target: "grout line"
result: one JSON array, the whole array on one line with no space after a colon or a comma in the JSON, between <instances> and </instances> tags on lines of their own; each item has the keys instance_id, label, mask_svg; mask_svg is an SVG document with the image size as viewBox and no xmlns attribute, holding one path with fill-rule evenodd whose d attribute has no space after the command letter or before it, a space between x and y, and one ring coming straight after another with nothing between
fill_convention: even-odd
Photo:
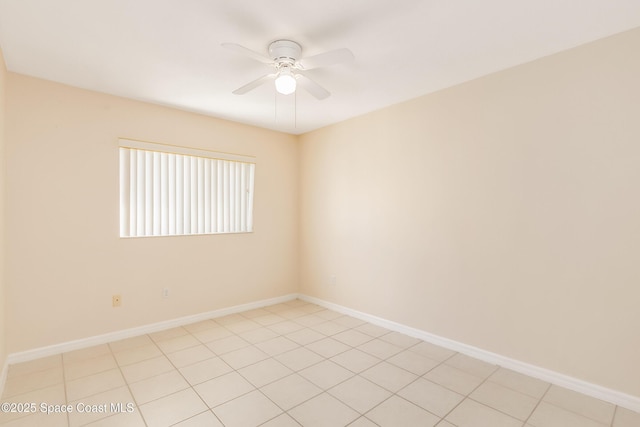
<instances>
[{"instance_id":1,"label":"grout line","mask_svg":"<svg viewBox=\"0 0 640 427\"><path fill-rule=\"evenodd\" d=\"M526 419L524 424L526 425L529 421L531 417L535 412L539 406L542 402L544 398L549 391L552 385L550 384L548 384L547 388L545 391L538 400L538 401L533 409L529 415Z\"/></svg>"},{"instance_id":2,"label":"grout line","mask_svg":"<svg viewBox=\"0 0 640 427\"><path fill-rule=\"evenodd\" d=\"M65 367L64 362L63 355L60 355L60 361L62 368L62 376L64 395L65 404L68 405L69 401L67 391L67 383L65 373ZM67 425L69 426L71 425L70 420L69 413L66 413Z\"/></svg>"},{"instance_id":3,"label":"grout line","mask_svg":"<svg viewBox=\"0 0 640 427\"><path fill-rule=\"evenodd\" d=\"M619 408L620 407L616 405L614 409L614 411L613 416L611 420L610 427L613 427L616 417Z\"/></svg>"}]
</instances>

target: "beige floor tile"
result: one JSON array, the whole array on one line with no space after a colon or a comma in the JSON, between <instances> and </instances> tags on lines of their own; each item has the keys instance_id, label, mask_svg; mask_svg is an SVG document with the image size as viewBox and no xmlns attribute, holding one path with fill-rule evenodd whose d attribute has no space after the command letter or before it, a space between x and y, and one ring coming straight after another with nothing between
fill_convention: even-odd
<instances>
[{"instance_id":1,"label":"beige floor tile","mask_svg":"<svg viewBox=\"0 0 640 427\"><path fill-rule=\"evenodd\" d=\"M282 410L261 393L256 390L217 407L212 410L226 427L249 427L261 425L265 422L270 420L282 413Z\"/></svg>"},{"instance_id":2,"label":"beige floor tile","mask_svg":"<svg viewBox=\"0 0 640 427\"><path fill-rule=\"evenodd\" d=\"M323 357L305 348L300 348L275 356L275 359L294 371L298 371L319 362L323 360Z\"/></svg>"},{"instance_id":3,"label":"beige floor tile","mask_svg":"<svg viewBox=\"0 0 640 427\"><path fill-rule=\"evenodd\" d=\"M579 415L575 413L545 402L541 402L537 407L527 422L532 426L537 427L604 427L608 425L597 422L589 418Z\"/></svg>"},{"instance_id":4,"label":"beige floor tile","mask_svg":"<svg viewBox=\"0 0 640 427\"><path fill-rule=\"evenodd\" d=\"M380 339L374 339L359 346L358 347L359 350L363 351L383 360L388 358L403 351L403 348L387 342Z\"/></svg>"},{"instance_id":5,"label":"beige floor tile","mask_svg":"<svg viewBox=\"0 0 640 427\"><path fill-rule=\"evenodd\" d=\"M238 313L234 313L234 314L227 315L225 316L212 319L213 320L217 323L224 326L243 321L247 320L247 318Z\"/></svg>"},{"instance_id":6,"label":"beige floor tile","mask_svg":"<svg viewBox=\"0 0 640 427\"><path fill-rule=\"evenodd\" d=\"M351 349L351 347L343 343L332 338L326 338L307 345L305 347L317 353L326 358L329 358L346 351Z\"/></svg>"},{"instance_id":7,"label":"beige floor tile","mask_svg":"<svg viewBox=\"0 0 640 427\"><path fill-rule=\"evenodd\" d=\"M380 326L374 325L369 323L365 323L355 328L357 330L373 337L378 338L391 332L391 331L387 329Z\"/></svg>"},{"instance_id":8,"label":"beige floor tile","mask_svg":"<svg viewBox=\"0 0 640 427\"><path fill-rule=\"evenodd\" d=\"M268 328L278 334L282 335L286 335L299 330L304 329L304 326L289 320L285 320L285 321L275 324L267 326Z\"/></svg>"},{"instance_id":9,"label":"beige floor tile","mask_svg":"<svg viewBox=\"0 0 640 427\"><path fill-rule=\"evenodd\" d=\"M174 338L188 334L188 331L182 327L176 327L174 328L168 329L161 331L156 332L149 334L150 338L154 341L157 342L169 339Z\"/></svg>"},{"instance_id":10,"label":"beige floor tile","mask_svg":"<svg viewBox=\"0 0 640 427\"><path fill-rule=\"evenodd\" d=\"M391 332L380 337L381 340L388 342L404 349L416 345L421 341L419 339L402 334L398 332Z\"/></svg>"},{"instance_id":11,"label":"beige floor tile","mask_svg":"<svg viewBox=\"0 0 640 427\"><path fill-rule=\"evenodd\" d=\"M65 380L70 381L76 379L108 370L117 368L117 364L115 359L110 352L106 354L92 358L66 364L64 370Z\"/></svg>"},{"instance_id":12,"label":"beige floor tile","mask_svg":"<svg viewBox=\"0 0 640 427\"><path fill-rule=\"evenodd\" d=\"M409 350L430 358L439 361L444 361L454 355L457 352L436 345L428 342L423 341L409 348Z\"/></svg>"},{"instance_id":13,"label":"beige floor tile","mask_svg":"<svg viewBox=\"0 0 640 427\"><path fill-rule=\"evenodd\" d=\"M272 330L266 327L259 328L239 334L240 337L250 343L255 344L269 340L273 338L279 337L280 335Z\"/></svg>"},{"instance_id":14,"label":"beige floor tile","mask_svg":"<svg viewBox=\"0 0 640 427\"><path fill-rule=\"evenodd\" d=\"M69 403L73 405L74 411L69 413L69 421L70 427L81 426L102 419L116 414L111 411L111 404L122 404L124 408L125 406L136 403L130 393L128 387L124 386L77 400Z\"/></svg>"},{"instance_id":15,"label":"beige floor tile","mask_svg":"<svg viewBox=\"0 0 640 427\"><path fill-rule=\"evenodd\" d=\"M362 372L360 375L366 378L376 384L392 392L396 392L415 380L417 376L403 369L397 367L386 362L382 362Z\"/></svg>"},{"instance_id":16,"label":"beige floor tile","mask_svg":"<svg viewBox=\"0 0 640 427\"><path fill-rule=\"evenodd\" d=\"M265 359L269 357L269 355L254 346L248 346L222 355L219 357L234 369L239 369Z\"/></svg>"},{"instance_id":17,"label":"beige floor tile","mask_svg":"<svg viewBox=\"0 0 640 427\"><path fill-rule=\"evenodd\" d=\"M326 393L323 393L313 398L290 410L289 414L301 424L306 427L339 427L347 425L359 417L358 413L333 397Z\"/></svg>"},{"instance_id":18,"label":"beige floor tile","mask_svg":"<svg viewBox=\"0 0 640 427\"><path fill-rule=\"evenodd\" d=\"M347 315L343 315L334 319L333 321L342 325L346 326L350 328L356 328L366 323L362 320Z\"/></svg>"},{"instance_id":19,"label":"beige floor tile","mask_svg":"<svg viewBox=\"0 0 640 427\"><path fill-rule=\"evenodd\" d=\"M271 383L259 389L283 410L288 410L295 406L320 394L322 390L298 374L293 374Z\"/></svg>"},{"instance_id":20,"label":"beige floor tile","mask_svg":"<svg viewBox=\"0 0 640 427\"><path fill-rule=\"evenodd\" d=\"M625 408L617 407L612 427L635 427L640 426L640 412L634 412Z\"/></svg>"},{"instance_id":21,"label":"beige floor tile","mask_svg":"<svg viewBox=\"0 0 640 427\"><path fill-rule=\"evenodd\" d=\"M37 390L9 398L3 398L2 403L36 403L38 412L40 410L39 406L41 403L45 403L53 405L66 404L65 388L64 384L61 383L56 385ZM4 412L0 411L0 424L4 425L6 423L28 416L28 414L23 412Z\"/></svg>"},{"instance_id":22,"label":"beige floor tile","mask_svg":"<svg viewBox=\"0 0 640 427\"><path fill-rule=\"evenodd\" d=\"M388 391L359 376L355 376L330 389L328 392L339 400L360 413L363 414L391 396L391 392Z\"/></svg>"},{"instance_id":23,"label":"beige floor tile","mask_svg":"<svg viewBox=\"0 0 640 427\"><path fill-rule=\"evenodd\" d=\"M218 357L214 357L180 368L179 371L191 385L196 385L231 372L233 369L221 359Z\"/></svg>"},{"instance_id":24,"label":"beige floor tile","mask_svg":"<svg viewBox=\"0 0 640 427\"><path fill-rule=\"evenodd\" d=\"M466 399L451 412L445 419L459 427L522 427L522 422L514 418L469 399Z\"/></svg>"},{"instance_id":25,"label":"beige floor tile","mask_svg":"<svg viewBox=\"0 0 640 427\"><path fill-rule=\"evenodd\" d=\"M106 355L111 353L111 350L108 344L99 345L90 347L69 352L63 354L63 362L65 365L94 358L100 356Z\"/></svg>"},{"instance_id":26,"label":"beige floor tile","mask_svg":"<svg viewBox=\"0 0 640 427\"><path fill-rule=\"evenodd\" d=\"M432 413L443 417L464 399L465 397L444 387L429 381L423 378L419 378L399 391L398 395Z\"/></svg>"},{"instance_id":27,"label":"beige floor tile","mask_svg":"<svg viewBox=\"0 0 640 427\"><path fill-rule=\"evenodd\" d=\"M294 349L300 346L298 344L284 337L279 336L279 337L274 338L255 344L255 346L270 356L274 356Z\"/></svg>"},{"instance_id":28,"label":"beige floor tile","mask_svg":"<svg viewBox=\"0 0 640 427\"><path fill-rule=\"evenodd\" d=\"M190 334L195 332L202 331L219 327L219 324L214 321L210 319L205 320L193 323L183 326Z\"/></svg>"},{"instance_id":29,"label":"beige floor tile","mask_svg":"<svg viewBox=\"0 0 640 427\"><path fill-rule=\"evenodd\" d=\"M196 346L202 343L190 334L184 335L159 341L155 344L165 353L170 353L178 351L187 348Z\"/></svg>"},{"instance_id":30,"label":"beige floor tile","mask_svg":"<svg viewBox=\"0 0 640 427\"><path fill-rule=\"evenodd\" d=\"M235 322L224 326L231 331L237 334L255 329L262 327L260 324L251 320L244 320L239 322Z\"/></svg>"},{"instance_id":31,"label":"beige floor tile","mask_svg":"<svg viewBox=\"0 0 640 427\"><path fill-rule=\"evenodd\" d=\"M613 419L615 409L615 405L585 395L577 392L553 385L545 395L543 401L547 402L567 410L574 412L592 419L603 424L610 425Z\"/></svg>"},{"instance_id":32,"label":"beige floor tile","mask_svg":"<svg viewBox=\"0 0 640 427\"><path fill-rule=\"evenodd\" d=\"M488 377L498 369L498 366L490 364L468 356L459 353L446 360L445 364L456 368L460 370L484 379Z\"/></svg>"},{"instance_id":33,"label":"beige floor tile","mask_svg":"<svg viewBox=\"0 0 640 427\"><path fill-rule=\"evenodd\" d=\"M261 425L261 427L300 427L300 424L293 419L292 417L285 413L284 413Z\"/></svg>"},{"instance_id":34,"label":"beige floor tile","mask_svg":"<svg viewBox=\"0 0 640 427\"><path fill-rule=\"evenodd\" d=\"M153 343L150 344L144 345L120 351L113 353L118 365L123 366L160 356L164 353Z\"/></svg>"},{"instance_id":35,"label":"beige floor tile","mask_svg":"<svg viewBox=\"0 0 640 427\"><path fill-rule=\"evenodd\" d=\"M217 417L215 416L211 410L208 410L178 423L173 426L176 427L224 427Z\"/></svg>"},{"instance_id":36,"label":"beige floor tile","mask_svg":"<svg viewBox=\"0 0 640 427\"><path fill-rule=\"evenodd\" d=\"M24 375L55 368L62 368L62 355L54 355L38 359L29 361L10 365L8 371L7 378L12 378L18 376Z\"/></svg>"},{"instance_id":37,"label":"beige floor tile","mask_svg":"<svg viewBox=\"0 0 640 427\"><path fill-rule=\"evenodd\" d=\"M121 370L127 382L132 383L157 375L176 369L165 356L161 356L155 358L122 367Z\"/></svg>"},{"instance_id":38,"label":"beige floor tile","mask_svg":"<svg viewBox=\"0 0 640 427\"><path fill-rule=\"evenodd\" d=\"M361 417L357 419L352 423L347 426L349 427L378 427L378 425L374 423L362 415Z\"/></svg>"},{"instance_id":39,"label":"beige floor tile","mask_svg":"<svg viewBox=\"0 0 640 427\"><path fill-rule=\"evenodd\" d=\"M232 335L227 337L216 340L206 343L206 346L215 353L215 354L219 356L251 345L249 342L243 339L236 335Z\"/></svg>"},{"instance_id":40,"label":"beige floor tile","mask_svg":"<svg viewBox=\"0 0 640 427\"><path fill-rule=\"evenodd\" d=\"M354 329L350 329L332 336L332 338L350 346L355 347L365 344L365 343L373 340L374 339L370 336Z\"/></svg>"},{"instance_id":41,"label":"beige floor tile","mask_svg":"<svg viewBox=\"0 0 640 427\"><path fill-rule=\"evenodd\" d=\"M436 425L440 418L409 402L397 396L393 396L367 413L365 416L381 427L413 427L415 426L428 427Z\"/></svg>"},{"instance_id":42,"label":"beige floor tile","mask_svg":"<svg viewBox=\"0 0 640 427\"><path fill-rule=\"evenodd\" d=\"M306 345L311 343L325 338L325 335L308 328L304 328L288 334L287 333L286 337L291 340L301 345Z\"/></svg>"},{"instance_id":43,"label":"beige floor tile","mask_svg":"<svg viewBox=\"0 0 640 427\"><path fill-rule=\"evenodd\" d=\"M239 313L240 314L246 318L251 319L258 317L268 315L273 313L269 311L264 308L258 308L256 309L250 310Z\"/></svg>"},{"instance_id":44,"label":"beige floor tile","mask_svg":"<svg viewBox=\"0 0 640 427\"><path fill-rule=\"evenodd\" d=\"M119 369L112 369L110 370L84 377L66 383L67 400L74 401L89 396L113 389L120 387L125 386L125 381Z\"/></svg>"},{"instance_id":45,"label":"beige floor tile","mask_svg":"<svg viewBox=\"0 0 640 427\"><path fill-rule=\"evenodd\" d=\"M69 427L67 414L61 413L56 414L36 413L30 415L15 419L6 423L1 423L3 427Z\"/></svg>"},{"instance_id":46,"label":"beige floor tile","mask_svg":"<svg viewBox=\"0 0 640 427\"><path fill-rule=\"evenodd\" d=\"M193 389L187 389L140 406L140 410L148 427L163 427L175 424L207 410L207 407Z\"/></svg>"},{"instance_id":47,"label":"beige floor tile","mask_svg":"<svg viewBox=\"0 0 640 427\"><path fill-rule=\"evenodd\" d=\"M192 364L212 358L217 356L205 345L196 346L181 350L167 355L168 359L178 368L184 367Z\"/></svg>"},{"instance_id":48,"label":"beige floor tile","mask_svg":"<svg viewBox=\"0 0 640 427\"><path fill-rule=\"evenodd\" d=\"M473 399L490 407L505 413L511 416L524 421L531 415L537 404L538 400L530 396L526 395L492 382L485 382L476 389L470 396Z\"/></svg>"},{"instance_id":49,"label":"beige floor tile","mask_svg":"<svg viewBox=\"0 0 640 427\"><path fill-rule=\"evenodd\" d=\"M193 336L203 343L207 343L224 338L228 337L233 335L233 333L227 329L219 325L216 327L204 330L196 331L192 333Z\"/></svg>"},{"instance_id":50,"label":"beige floor tile","mask_svg":"<svg viewBox=\"0 0 640 427\"><path fill-rule=\"evenodd\" d=\"M339 313L328 309L321 309L321 310L314 313L316 315L326 320L333 320L337 318L342 316L343 315Z\"/></svg>"},{"instance_id":51,"label":"beige floor tile","mask_svg":"<svg viewBox=\"0 0 640 427\"><path fill-rule=\"evenodd\" d=\"M470 393L483 382L483 379L444 364L433 369L423 376L425 378L441 385L461 394L466 395Z\"/></svg>"},{"instance_id":52,"label":"beige floor tile","mask_svg":"<svg viewBox=\"0 0 640 427\"><path fill-rule=\"evenodd\" d=\"M290 307L300 307L308 305L309 303L300 299L296 299L298 298L284 302L286 303L283 303Z\"/></svg>"},{"instance_id":53,"label":"beige floor tile","mask_svg":"<svg viewBox=\"0 0 640 427\"><path fill-rule=\"evenodd\" d=\"M17 376L14 376L6 379L3 395L6 398L30 392L36 390L63 383L64 382L63 369L61 366Z\"/></svg>"},{"instance_id":54,"label":"beige floor tile","mask_svg":"<svg viewBox=\"0 0 640 427\"><path fill-rule=\"evenodd\" d=\"M94 422L87 425L89 427L146 427L146 426L140 413L137 409L130 413L124 412L106 417Z\"/></svg>"},{"instance_id":55,"label":"beige floor tile","mask_svg":"<svg viewBox=\"0 0 640 427\"><path fill-rule=\"evenodd\" d=\"M309 327L320 324L327 321L327 320L319 316L317 316L313 314L305 314L305 315L295 318L295 322L296 322L304 326Z\"/></svg>"},{"instance_id":56,"label":"beige floor tile","mask_svg":"<svg viewBox=\"0 0 640 427\"><path fill-rule=\"evenodd\" d=\"M510 370L505 368L499 368L494 374L489 377L488 381L493 382L538 399L542 398L550 386L550 384L542 381Z\"/></svg>"},{"instance_id":57,"label":"beige floor tile","mask_svg":"<svg viewBox=\"0 0 640 427\"><path fill-rule=\"evenodd\" d=\"M285 320L283 317L271 313L266 315L253 318L254 319L252 320L261 325L266 326L275 324L281 322Z\"/></svg>"},{"instance_id":58,"label":"beige floor tile","mask_svg":"<svg viewBox=\"0 0 640 427\"><path fill-rule=\"evenodd\" d=\"M294 308L290 308L290 309L279 312L278 315L289 320L294 320L300 317L307 315L307 313L301 310Z\"/></svg>"},{"instance_id":59,"label":"beige floor tile","mask_svg":"<svg viewBox=\"0 0 640 427\"><path fill-rule=\"evenodd\" d=\"M269 312L277 313L291 309L291 306L287 305L283 303L278 303L280 304L276 304L268 306L261 308Z\"/></svg>"},{"instance_id":60,"label":"beige floor tile","mask_svg":"<svg viewBox=\"0 0 640 427\"><path fill-rule=\"evenodd\" d=\"M300 306L300 309L308 313L317 313L321 312L326 311L326 309L316 304L310 303L309 304L302 306Z\"/></svg>"},{"instance_id":61,"label":"beige floor tile","mask_svg":"<svg viewBox=\"0 0 640 427\"><path fill-rule=\"evenodd\" d=\"M185 389L191 387L179 372L174 370L169 372L152 377L129 385L132 394L138 405L140 405Z\"/></svg>"},{"instance_id":62,"label":"beige floor tile","mask_svg":"<svg viewBox=\"0 0 640 427\"><path fill-rule=\"evenodd\" d=\"M325 390L334 386L355 375L352 372L329 360L325 360L302 370L298 373L319 387Z\"/></svg>"},{"instance_id":63,"label":"beige floor tile","mask_svg":"<svg viewBox=\"0 0 640 427\"><path fill-rule=\"evenodd\" d=\"M110 342L109 345L113 353L145 345L154 343L148 335L141 335L133 337L124 339L118 341Z\"/></svg>"},{"instance_id":64,"label":"beige floor tile","mask_svg":"<svg viewBox=\"0 0 640 427\"><path fill-rule=\"evenodd\" d=\"M213 408L254 390L256 388L234 371L194 386L194 388L210 408Z\"/></svg>"},{"instance_id":65,"label":"beige floor tile","mask_svg":"<svg viewBox=\"0 0 640 427\"><path fill-rule=\"evenodd\" d=\"M294 372L273 358L269 358L243 368L238 371L241 375L256 387L261 387L291 374Z\"/></svg>"},{"instance_id":66,"label":"beige floor tile","mask_svg":"<svg viewBox=\"0 0 640 427\"><path fill-rule=\"evenodd\" d=\"M330 321L325 321L325 322L312 326L311 329L328 336L331 336L340 333L349 329L349 328L343 325Z\"/></svg>"},{"instance_id":67,"label":"beige floor tile","mask_svg":"<svg viewBox=\"0 0 640 427\"><path fill-rule=\"evenodd\" d=\"M441 363L432 359L430 359L417 353L406 350L387 359L388 362L411 372L417 375L423 375Z\"/></svg>"},{"instance_id":68,"label":"beige floor tile","mask_svg":"<svg viewBox=\"0 0 640 427\"><path fill-rule=\"evenodd\" d=\"M106 412L70 414L70 425L120 426L168 425L220 427L224 424L213 414L215 409L228 425L252 425L265 422L263 426L320 425L363 427L391 425L436 425L440 427L520 426L526 419L526 427L640 427L640 414L547 383L363 321L299 300L209 320L10 366L2 401L17 402L78 403L109 404L118 399L141 405L132 415ZM67 415L48 417L22 414L0 413L0 424L11 426L67 426Z\"/></svg>"},{"instance_id":69,"label":"beige floor tile","mask_svg":"<svg viewBox=\"0 0 640 427\"><path fill-rule=\"evenodd\" d=\"M352 349L342 353L341 353L331 358L331 360L348 369L355 373L359 373L381 362L381 360L376 357L357 349Z\"/></svg>"}]
</instances>

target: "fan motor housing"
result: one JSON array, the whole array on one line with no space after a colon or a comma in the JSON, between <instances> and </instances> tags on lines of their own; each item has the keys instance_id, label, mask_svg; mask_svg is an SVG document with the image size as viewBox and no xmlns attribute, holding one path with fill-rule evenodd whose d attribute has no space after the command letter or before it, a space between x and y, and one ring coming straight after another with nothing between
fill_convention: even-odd
<instances>
[{"instance_id":1,"label":"fan motor housing","mask_svg":"<svg viewBox=\"0 0 640 427\"><path fill-rule=\"evenodd\" d=\"M300 45L298 43L288 40L278 40L270 43L268 50L271 57L276 63L280 63L284 62L292 64L296 62L300 58L302 50Z\"/></svg>"}]
</instances>

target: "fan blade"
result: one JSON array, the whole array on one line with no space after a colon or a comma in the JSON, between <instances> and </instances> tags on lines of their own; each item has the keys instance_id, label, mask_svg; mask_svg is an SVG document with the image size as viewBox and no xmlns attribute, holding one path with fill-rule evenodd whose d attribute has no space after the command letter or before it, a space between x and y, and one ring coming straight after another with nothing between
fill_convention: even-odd
<instances>
[{"instance_id":1,"label":"fan blade","mask_svg":"<svg viewBox=\"0 0 640 427\"><path fill-rule=\"evenodd\" d=\"M296 77L297 82L307 91L317 99L322 100L330 96L330 92L328 91L311 79L303 74L297 72Z\"/></svg>"},{"instance_id":2,"label":"fan blade","mask_svg":"<svg viewBox=\"0 0 640 427\"><path fill-rule=\"evenodd\" d=\"M327 52L299 60L299 65L305 70L328 66L334 64L352 61L354 58L354 54L348 49L344 48Z\"/></svg>"},{"instance_id":3,"label":"fan blade","mask_svg":"<svg viewBox=\"0 0 640 427\"><path fill-rule=\"evenodd\" d=\"M232 93L238 95L242 95L256 88L270 80L274 80L277 74L267 74L233 91Z\"/></svg>"},{"instance_id":4,"label":"fan blade","mask_svg":"<svg viewBox=\"0 0 640 427\"><path fill-rule=\"evenodd\" d=\"M255 60L267 64L273 64L273 60L263 55L245 47L238 44L232 43L222 43L221 46L225 48L240 54L250 57Z\"/></svg>"}]
</instances>

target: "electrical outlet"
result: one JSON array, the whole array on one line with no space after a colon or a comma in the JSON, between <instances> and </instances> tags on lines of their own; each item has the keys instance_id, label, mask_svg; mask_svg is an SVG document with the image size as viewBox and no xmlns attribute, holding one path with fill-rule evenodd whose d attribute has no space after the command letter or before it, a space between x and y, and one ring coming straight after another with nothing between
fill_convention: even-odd
<instances>
[{"instance_id":1,"label":"electrical outlet","mask_svg":"<svg viewBox=\"0 0 640 427\"><path fill-rule=\"evenodd\" d=\"M113 295L112 299L112 303L113 307L120 307L121 305L121 296L119 295Z\"/></svg>"},{"instance_id":2,"label":"electrical outlet","mask_svg":"<svg viewBox=\"0 0 640 427\"><path fill-rule=\"evenodd\" d=\"M163 290L163 297L168 298L169 296L169 288L165 287Z\"/></svg>"},{"instance_id":3,"label":"electrical outlet","mask_svg":"<svg viewBox=\"0 0 640 427\"><path fill-rule=\"evenodd\" d=\"M330 285L335 286L337 282L337 277L335 275L331 275L330 278Z\"/></svg>"}]
</instances>

